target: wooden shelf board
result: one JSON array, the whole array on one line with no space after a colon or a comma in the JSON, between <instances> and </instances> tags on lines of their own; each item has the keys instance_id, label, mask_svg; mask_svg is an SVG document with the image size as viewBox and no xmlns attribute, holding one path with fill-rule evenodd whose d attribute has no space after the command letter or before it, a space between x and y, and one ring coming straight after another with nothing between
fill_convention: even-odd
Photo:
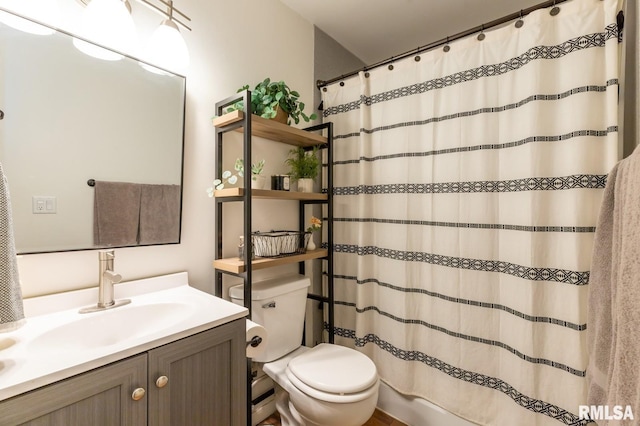
<instances>
[{"instance_id":1,"label":"wooden shelf board","mask_svg":"<svg viewBox=\"0 0 640 426\"><path fill-rule=\"evenodd\" d=\"M296 146L313 146L327 143L327 138L317 133L313 133L255 115L251 115L253 136L262 137L271 140ZM244 112L240 111L233 111L213 119L214 126L219 127L223 127L241 121L244 117ZM243 131L243 129L237 129L237 131Z\"/></svg>"},{"instance_id":2,"label":"wooden shelf board","mask_svg":"<svg viewBox=\"0 0 640 426\"><path fill-rule=\"evenodd\" d=\"M304 201L308 200L313 201L317 200L320 201L325 201L329 198L327 194L317 193L310 193L291 191L270 190L252 189L251 192L253 198L269 199L292 200ZM241 197L244 195L244 188L227 188L214 191L214 198Z\"/></svg>"},{"instance_id":3,"label":"wooden shelf board","mask_svg":"<svg viewBox=\"0 0 640 426\"><path fill-rule=\"evenodd\" d=\"M297 263L302 261L315 259L325 257L329 254L327 249L317 249L308 251L306 253L297 255L274 258L257 258L252 261L252 270L264 269L288 264ZM233 258L227 258L214 260L213 264L214 268L225 271L238 274L245 272L245 266L243 261L237 257Z\"/></svg>"},{"instance_id":4,"label":"wooden shelf board","mask_svg":"<svg viewBox=\"0 0 640 426\"><path fill-rule=\"evenodd\" d=\"M216 127L223 127L234 123L243 119L245 114L241 111L236 110L231 112L230 112L218 117L213 118L213 125Z\"/></svg>"}]
</instances>

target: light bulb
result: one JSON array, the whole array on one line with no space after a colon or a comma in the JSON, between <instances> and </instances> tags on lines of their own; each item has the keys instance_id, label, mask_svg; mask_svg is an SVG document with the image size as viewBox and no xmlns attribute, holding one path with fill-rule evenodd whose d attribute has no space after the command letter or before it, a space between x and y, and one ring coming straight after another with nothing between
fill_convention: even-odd
<instances>
[{"instance_id":1,"label":"light bulb","mask_svg":"<svg viewBox=\"0 0 640 426\"><path fill-rule=\"evenodd\" d=\"M87 54L104 60L118 60L124 56L105 49L101 46L121 52L135 55L137 48L137 38L134 24L128 9L121 0L91 0L83 13L79 35L88 40L100 45L96 46L75 38L73 42L75 47Z\"/></svg>"},{"instance_id":2,"label":"light bulb","mask_svg":"<svg viewBox=\"0 0 640 426\"><path fill-rule=\"evenodd\" d=\"M169 19L162 22L152 35L147 46L146 51L145 60L152 64L162 68L184 74L189 64L190 59L186 44L175 23Z\"/></svg>"}]
</instances>

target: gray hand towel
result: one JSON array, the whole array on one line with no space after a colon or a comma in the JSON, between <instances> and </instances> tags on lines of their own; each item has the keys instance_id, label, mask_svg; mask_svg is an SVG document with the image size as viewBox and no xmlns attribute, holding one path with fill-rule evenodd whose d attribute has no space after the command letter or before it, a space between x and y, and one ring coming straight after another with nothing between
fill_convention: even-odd
<instances>
[{"instance_id":1,"label":"gray hand towel","mask_svg":"<svg viewBox=\"0 0 640 426\"><path fill-rule=\"evenodd\" d=\"M609 175L596 230L589 287L587 340L589 356L589 364L587 369L588 405L608 406L610 413L615 406L630 406L635 417L640 416L640 152L637 148L632 155L618 163ZM598 425L634 425L638 420L599 420Z\"/></svg>"},{"instance_id":2,"label":"gray hand towel","mask_svg":"<svg viewBox=\"0 0 640 426\"><path fill-rule=\"evenodd\" d=\"M140 217L140 223L139 244L154 244L175 243L179 242L180 232L180 204L181 189L180 185L159 185L143 184L141 192Z\"/></svg>"},{"instance_id":3,"label":"gray hand towel","mask_svg":"<svg viewBox=\"0 0 640 426\"><path fill-rule=\"evenodd\" d=\"M101 247L137 245L138 239L141 185L136 183L96 181L94 189L94 244Z\"/></svg>"},{"instance_id":4,"label":"gray hand towel","mask_svg":"<svg viewBox=\"0 0 640 426\"><path fill-rule=\"evenodd\" d=\"M13 226L9 191L7 181L0 164L0 173L3 177L0 180L0 332L8 332L16 329L23 325L25 321L24 316L15 245L13 230Z\"/></svg>"}]
</instances>

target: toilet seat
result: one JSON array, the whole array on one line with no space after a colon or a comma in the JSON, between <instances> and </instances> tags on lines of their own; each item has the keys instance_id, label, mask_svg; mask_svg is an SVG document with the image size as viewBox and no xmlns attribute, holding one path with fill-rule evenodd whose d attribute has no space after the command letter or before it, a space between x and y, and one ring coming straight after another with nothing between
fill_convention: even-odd
<instances>
[{"instance_id":1,"label":"toilet seat","mask_svg":"<svg viewBox=\"0 0 640 426\"><path fill-rule=\"evenodd\" d=\"M378 382L377 370L374 363L365 355L353 349L331 344L321 344L290 360L285 371L286 376L295 387L311 397L324 401L341 403L356 402L367 398L377 391L377 386L373 386Z\"/></svg>"}]
</instances>

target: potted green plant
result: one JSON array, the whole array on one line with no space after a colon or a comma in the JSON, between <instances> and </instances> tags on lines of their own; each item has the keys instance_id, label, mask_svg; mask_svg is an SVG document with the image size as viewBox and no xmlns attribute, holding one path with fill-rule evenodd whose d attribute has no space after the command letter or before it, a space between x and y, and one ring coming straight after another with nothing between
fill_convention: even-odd
<instances>
[{"instance_id":1,"label":"potted green plant","mask_svg":"<svg viewBox=\"0 0 640 426\"><path fill-rule=\"evenodd\" d=\"M264 158L256 163L251 163L251 185L253 189L262 189L266 180L265 176L262 175L265 163ZM234 167L240 177L244 177L244 166L243 159L238 158L235 163Z\"/></svg>"},{"instance_id":2,"label":"potted green plant","mask_svg":"<svg viewBox=\"0 0 640 426\"><path fill-rule=\"evenodd\" d=\"M251 105L252 113L268 119L275 119L283 123L289 122L291 118L297 125L301 119L308 122L317 118L317 114L313 113L308 116L304 113L305 104L299 100L300 95L297 91L291 90L284 81L272 82L269 77L259 82L251 92ZM241 100L228 108L227 112L238 110L244 110L244 104ZM246 85L237 90L238 92L249 90L250 86Z\"/></svg>"},{"instance_id":3,"label":"potted green plant","mask_svg":"<svg viewBox=\"0 0 640 426\"><path fill-rule=\"evenodd\" d=\"M234 168L238 175L234 174L227 170L222 173L221 179L215 179L212 186L207 189L208 196L213 198L215 190L220 190L224 189L226 183L233 185L238 182L238 177L244 177L244 163L241 158L237 158L234 165ZM258 162L251 165L251 187L254 189L263 189L266 179L262 174L266 160L263 159Z\"/></svg>"},{"instance_id":4,"label":"potted green plant","mask_svg":"<svg viewBox=\"0 0 640 426\"><path fill-rule=\"evenodd\" d=\"M298 191L303 192L313 192L313 181L319 174L321 164L319 156L317 154L319 147L315 146L311 151L307 151L300 146L289 151L289 156L285 162L290 168L290 173L291 179L298 181Z\"/></svg>"}]
</instances>

